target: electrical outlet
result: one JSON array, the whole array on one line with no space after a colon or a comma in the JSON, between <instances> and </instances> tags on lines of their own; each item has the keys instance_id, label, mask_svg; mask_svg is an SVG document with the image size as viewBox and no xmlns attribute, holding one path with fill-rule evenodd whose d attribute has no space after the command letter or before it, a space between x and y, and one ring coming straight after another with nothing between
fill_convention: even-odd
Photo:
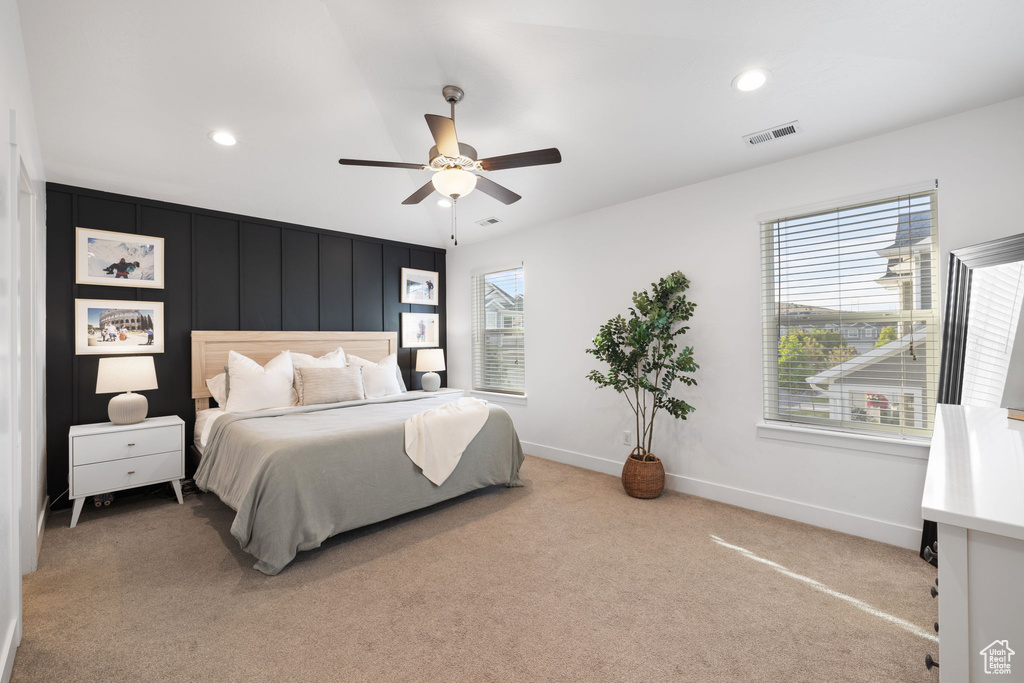
<instances>
[{"instance_id":1,"label":"electrical outlet","mask_svg":"<svg viewBox=\"0 0 1024 683\"><path fill-rule=\"evenodd\" d=\"M623 430L622 443L625 445L630 445L632 441L632 435L631 430Z\"/></svg>"}]
</instances>

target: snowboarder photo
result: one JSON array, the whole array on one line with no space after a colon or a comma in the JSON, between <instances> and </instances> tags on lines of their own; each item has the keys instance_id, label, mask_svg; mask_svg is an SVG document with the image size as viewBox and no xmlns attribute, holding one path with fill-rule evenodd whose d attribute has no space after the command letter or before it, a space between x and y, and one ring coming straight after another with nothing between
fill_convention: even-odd
<instances>
[{"instance_id":1,"label":"snowboarder photo","mask_svg":"<svg viewBox=\"0 0 1024 683\"><path fill-rule=\"evenodd\" d=\"M77 228L77 248L76 283L81 284L97 284L132 287L164 288L164 238L81 228Z\"/></svg>"},{"instance_id":2,"label":"snowboarder photo","mask_svg":"<svg viewBox=\"0 0 1024 683\"><path fill-rule=\"evenodd\" d=\"M111 264L106 268L104 268L104 272L115 275L115 279L120 278L128 279L128 277L140 267L140 261L127 262L123 257L119 262Z\"/></svg>"}]
</instances>

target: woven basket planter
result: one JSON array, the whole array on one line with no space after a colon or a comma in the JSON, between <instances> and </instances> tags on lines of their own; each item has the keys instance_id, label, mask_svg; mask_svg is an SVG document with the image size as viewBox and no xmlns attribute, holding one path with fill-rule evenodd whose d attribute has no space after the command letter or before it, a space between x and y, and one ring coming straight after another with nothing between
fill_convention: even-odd
<instances>
[{"instance_id":1,"label":"woven basket planter","mask_svg":"<svg viewBox=\"0 0 1024 683\"><path fill-rule=\"evenodd\" d=\"M627 459L622 470L621 479L625 492L632 497L645 499L656 498L663 492L665 480L665 473L663 463L655 456L648 454L655 459L651 461L642 461L633 456L643 457L639 448L635 448Z\"/></svg>"}]
</instances>

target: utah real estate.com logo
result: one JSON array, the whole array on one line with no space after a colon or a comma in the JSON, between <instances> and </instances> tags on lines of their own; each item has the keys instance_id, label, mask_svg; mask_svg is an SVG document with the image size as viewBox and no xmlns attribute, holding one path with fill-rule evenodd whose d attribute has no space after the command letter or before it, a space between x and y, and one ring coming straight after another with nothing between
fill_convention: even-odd
<instances>
[{"instance_id":1,"label":"utah real estate.com logo","mask_svg":"<svg viewBox=\"0 0 1024 683\"><path fill-rule=\"evenodd\" d=\"M984 674L997 674L1007 675L1011 674L1011 659L1015 652L1008 646L1008 640L996 640L983 649L979 653L984 659Z\"/></svg>"}]
</instances>

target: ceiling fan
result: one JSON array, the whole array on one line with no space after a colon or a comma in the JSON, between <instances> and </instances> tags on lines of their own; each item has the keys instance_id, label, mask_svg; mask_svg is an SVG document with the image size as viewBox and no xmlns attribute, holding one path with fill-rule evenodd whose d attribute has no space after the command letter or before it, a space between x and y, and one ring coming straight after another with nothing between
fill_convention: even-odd
<instances>
[{"instance_id":1,"label":"ceiling fan","mask_svg":"<svg viewBox=\"0 0 1024 683\"><path fill-rule=\"evenodd\" d=\"M417 170L429 170L435 172L432 179L402 202L406 206L420 203L436 189L441 194L454 200L465 196L476 189L508 205L521 199L520 195L492 181L479 173L514 168L559 163L562 156L557 148L551 148L487 158L478 160L476 148L457 140L455 124L455 105L464 98L464 91L457 86L447 85L442 90L442 94L451 107L451 118L427 113L425 119L435 142L429 153L429 164L422 164L346 159L339 159L340 164L349 165L399 168Z\"/></svg>"}]
</instances>

